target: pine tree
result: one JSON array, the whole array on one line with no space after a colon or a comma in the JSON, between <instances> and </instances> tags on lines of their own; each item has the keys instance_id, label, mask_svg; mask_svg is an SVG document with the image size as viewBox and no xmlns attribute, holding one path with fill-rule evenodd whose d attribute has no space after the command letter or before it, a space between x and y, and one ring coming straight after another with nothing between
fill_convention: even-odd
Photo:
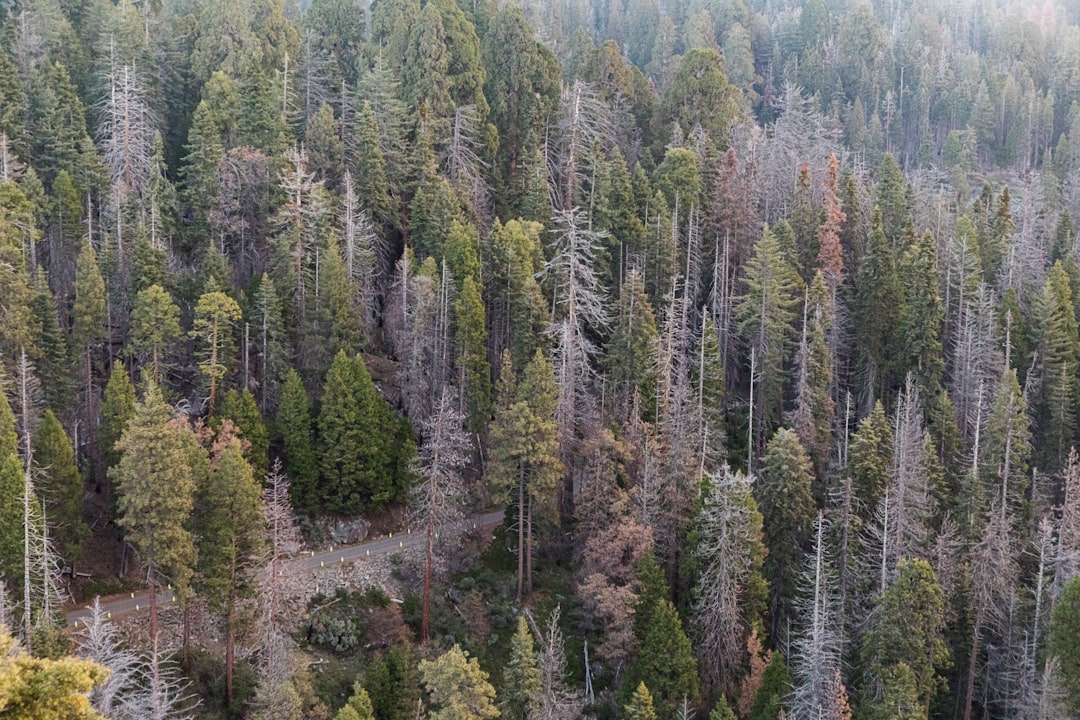
<instances>
[{"instance_id":1,"label":"pine tree","mask_svg":"<svg viewBox=\"0 0 1080 720\"><path fill-rule=\"evenodd\" d=\"M683 698L688 698L693 704L699 700L697 665L690 642L682 627L678 612L669 600L661 599L652 610L641 647L627 670L624 687L628 690L647 680L653 685L652 693L657 712L666 717L673 717Z\"/></svg>"},{"instance_id":2,"label":"pine tree","mask_svg":"<svg viewBox=\"0 0 1080 720\"><path fill-rule=\"evenodd\" d=\"M1042 380L1038 417L1046 442L1042 466L1049 471L1062 467L1070 444L1073 440L1075 431L1075 407L1077 396L1078 349L1077 336L1077 321L1074 309L1074 300L1065 267L1059 260L1054 264L1039 296L1038 309L1038 351Z\"/></svg>"},{"instance_id":3,"label":"pine tree","mask_svg":"<svg viewBox=\"0 0 1080 720\"><path fill-rule=\"evenodd\" d=\"M494 689L488 681L488 674L481 669L477 661L455 644L451 649L434 660L422 660L419 665L420 680L428 692L433 709L428 712L431 720L493 720L499 716L499 711L494 702L496 694Z\"/></svg>"},{"instance_id":4,"label":"pine tree","mask_svg":"<svg viewBox=\"0 0 1080 720\"><path fill-rule=\"evenodd\" d=\"M815 508L812 491L812 470L810 460L794 431L783 428L776 432L769 442L761 464L761 474L756 493L763 520L763 534L765 545L768 549L763 568L771 590L770 606L775 627L786 614L795 581L791 569L799 566L809 543Z\"/></svg>"},{"instance_id":5,"label":"pine tree","mask_svg":"<svg viewBox=\"0 0 1080 720\"><path fill-rule=\"evenodd\" d=\"M208 384L208 401L210 414L214 413L218 387L229 375L236 359L235 328L242 316L239 305L230 297L222 292L215 291L203 294L196 305L191 337L196 340L197 347L198 367Z\"/></svg>"},{"instance_id":6,"label":"pine tree","mask_svg":"<svg viewBox=\"0 0 1080 720\"><path fill-rule=\"evenodd\" d=\"M510 658L503 671L503 689L499 696L499 708L505 720L531 720L538 715L541 707L541 698L543 678L534 646L533 635L525 618L522 614L518 619L516 630L510 641Z\"/></svg>"},{"instance_id":7,"label":"pine tree","mask_svg":"<svg viewBox=\"0 0 1080 720\"><path fill-rule=\"evenodd\" d=\"M189 517L193 508L197 479L192 467L188 435L191 431L178 421L170 421L171 413L156 384L148 383L143 401L136 406L134 415L116 446L122 455L109 474L118 491L119 524L124 529L126 539L134 546L147 569L151 585L151 637L157 634L157 589L160 576L165 576L182 594L187 590L196 556L196 552L192 534L188 528Z\"/></svg>"},{"instance_id":8,"label":"pine tree","mask_svg":"<svg viewBox=\"0 0 1080 720\"><path fill-rule=\"evenodd\" d=\"M517 598L531 590L533 511L550 512L563 470L563 464L558 453L557 427L554 416L557 397L551 365L541 351L537 350L533 358L526 367L520 384L516 384L508 352L504 352L494 417L490 430L488 478L502 499L517 507L518 521L518 571Z\"/></svg>"},{"instance_id":9,"label":"pine tree","mask_svg":"<svg viewBox=\"0 0 1080 720\"><path fill-rule=\"evenodd\" d=\"M34 462L42 470L36 486L51 529L51 537L57 544L64 558L73 565L81 559L85 541L89 538L90 531L83 519L83 501L84 493L83 480L75 461L74 451L67 435L52 410L46 410L33 438L33 450Z\"/></svg>"},{"instance_id":10,"label":"pine tree","mask_svg":"<svg viewBox=\"0 0 1080 720\"><path fill-rule=\"evenodd\" d=\"M266 474L268 467L269 433L253 396L249 390L245 388L241 390L230 389L225 395L211 423L215 431L219 431L222 422L226 420L230 421L246 445L244 456L251 465L256 475L260 477Z\"/></svg>"},{"instance_id":11,"label":"pine tree","mask_svg":"<svg viewBox=\"0 0 1080 720\"><path fill-rule=\"evenodd\" d=\"M657 720L657 715L653 703L653 698L645 684L642 680L633 691L631 697L625 706L623 714L627 720Z\"/></svg>"},{"instance_id":12,"label":"pine tree","mask_svg":"<svg viewBox=\"0 0 1080 720\"><path fill-rule=\"evenodd\" d=\"M761 684L752 702L752 708L747 720L781 720L784 716L786 701L790 694L792 683L792 677L781 653L777 651L773 651L761 679Z\"/></svg>"},{"instance_id":13,"label":"pine tree","mask_svg":"<svg viewBox=\"0 0 1080 720\"><path fill-rule=\"evenodd\" d=\"M281 440L286 470L291 480L292 501L298 508L308 511L314 510L318 505L319 499L317 493L318 462L315 453L310 399L297 372L291 369L286 374L282 389L282 395L276 418L275 429Z\"/></svg>"},{"instance_id":14,"label":"pine tree","mask_svg":"<svg viewBox=\"0 0 1080 720\"><path fill-rule=\"evenodd\" d=\"M169 294L159 285L152 285L137 294L131 317L130 339L127 351L144 364L149 363L150 369L148 376L156 383L160 383L164 380L163 366L175 351L175 347L182 335L180 324L180 310Z\"/></svg>"},{"instance_id":15,"label":"pine tree","mask_svg":"<svg viewBox=\"0 0 1080 720\"><path fill-rule=\"evenodd\" d=\"M255 594L255 563L262 549L264 528L260 484L256 481L252 467L244 457L244 445L228 420L220 428L213 447L209 477L198 490L197 499L196 529L199 540L198 562L200 573L200 583L212 609L223 612L226 641L225 672L226 700L232 703L236 636L239 621L236 616L238 602Z\"/></svg>"},{"instance_id":16,"label":"pine tree","mask_svg":"<svg viewBox=\"0 0 1080 720\"><path fill-rule=\"evenodd\" d=\"M318 425L320 441L324 449L320 464L323 481L318 498L324 507L331 507L340 512L355 513L367 509L377 509L398 498L404 484L397 463L399 454L395 447L398 423L386 402L378 393L361 357L350 358L343 352L339 352L331 364L324 384Z\"/></svg>"},{"instance_id":17,"label":"pine tree","mask_svg":"<svg viewBox=\"0 0 1080 720\"><path fill-rule=\"evenodd\" d=\"M259 406L264 415L268 415L277 405L280 398L280 387L287 368L287 354L286 339L280 302L274 285L267 274L263 273L259 280L258 288L255 294L255 307L249 315L252 319L251 323L255 346L254 364L257 368L259 401Z\"/></svg>"}]
</instances>

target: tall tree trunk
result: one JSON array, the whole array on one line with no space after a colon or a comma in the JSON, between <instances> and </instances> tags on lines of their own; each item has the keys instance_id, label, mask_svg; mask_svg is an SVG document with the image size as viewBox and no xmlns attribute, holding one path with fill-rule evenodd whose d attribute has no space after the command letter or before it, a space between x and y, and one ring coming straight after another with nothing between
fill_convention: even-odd
<instances>
[{"instance_id":1,"label":"tall tree trunk","mask_svg":"<svg viewBox=\"0 0 1080 720\"><path fill-rule=\"evenodd\" d=\"M977 615L974 627L969 662L964 703L963 720L971 720L971 715L979 646L979 639L983 622L982 612L980 611Z\"/></svg>"},{"instance_id":2,"label":"tall tree trunk","mask_svg":"<svg viewBox=\"0 0 1080 720\"><path fill-rule=\"evenodd\" d=\"M433 568L434 538L434 530L433 519L429 517L427 525L427 541L425 571L423 590L420 640L422 644L429 640L430 632L430 602Z\"/></svg>"},{"instance_id":3,"label":"tall tree trunk","mask_svg":"<svg viewBox=\"0 0 1080 720\"><path fill-rule=\"evenodd\" d=\"M525 468L523 463L519 463L518 509L518 571L516 601L520 603L523 596L525 548L525 507L524 502Z\"/></svg>"},{"instance_id":4,"label":"tall tree trunk","mask_svg":"<svg viewBox=\"0 0 1080 720\"><path fill-rule=\"evenodd\" d=\"M526 554L525 558L526 564L526 592L531 594L532 590L532 516L532 496L530 494L527 500L527 527Z\"/></svg>"},{"instance_id":5,"label":"tall tree trunk","mask_svg":"<svg viewBox=\"0 0 1080 720\"><path fill-rule=\"evenodd\" d=\"M226 630L227 635L226 642L225 674L226 678L226 699L228 704L231 705L234 698L234 674L235 652L235 628L234 623L235 601L234 597L230 596L226 620L227 625Z\"/></svg>"}]
</instances>

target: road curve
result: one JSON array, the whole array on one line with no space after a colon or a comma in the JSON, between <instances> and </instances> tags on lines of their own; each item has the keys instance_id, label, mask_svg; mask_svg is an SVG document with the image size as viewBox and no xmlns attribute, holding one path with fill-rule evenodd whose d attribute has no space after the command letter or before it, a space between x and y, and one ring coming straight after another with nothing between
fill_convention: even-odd
<instances>
[{"instance_id":1,"label":"road curve","mask_svg":"<svg viewBox=\"0 0 1080 720\"><path fill-rule=\"evenodd\" d=\"M320 552L307 551L288 560L289 569L300 570L311 570L335 563L350 562L367 557L387 555L404 548L420 545L424 539L423 534L406 532L373 539L354 545L336 547ZM151 595L147 589L139 592L105 597L100 600L102 608L113 620L149 608ZM499 510L472 517L455 524L463 530L498 526L503 520L505 511ZM77 628L90 614L89 604L67 609L65 613L70 627ZM159 591L158 604L165 605L175 601L175 594L167 588Z\"/></svg>"}]
</instances>

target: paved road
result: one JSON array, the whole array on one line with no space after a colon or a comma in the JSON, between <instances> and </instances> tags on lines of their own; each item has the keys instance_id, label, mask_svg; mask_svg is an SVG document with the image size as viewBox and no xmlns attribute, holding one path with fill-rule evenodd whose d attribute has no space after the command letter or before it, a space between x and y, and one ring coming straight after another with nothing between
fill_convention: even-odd
<instances>
[{"instance_id":1,"label":"paved road","mask_svg":"<svg viewBox=\"0 0 1080 720\"><path fill-rule=\"evenodd\" d=\"M288 561L288 566L295 570L311 570L329 565L355 561L367 557L387 555L404 548L421 544L424 539L423 533L405 533L370 540L355 545L336 547L332 550L297 555ZM102 608L113 619L149 608L151 595L148 590L124 595L116 595L101 599ZM464 529L497 527L503 520L505 511L499 510L470 518L459 524ZM76 627L90 615L89 606L68 609L65 613L70 627ZM174 594L166 589L159 591L158 602L163 605L173 602Z\"/></svg>"}]
</instances>

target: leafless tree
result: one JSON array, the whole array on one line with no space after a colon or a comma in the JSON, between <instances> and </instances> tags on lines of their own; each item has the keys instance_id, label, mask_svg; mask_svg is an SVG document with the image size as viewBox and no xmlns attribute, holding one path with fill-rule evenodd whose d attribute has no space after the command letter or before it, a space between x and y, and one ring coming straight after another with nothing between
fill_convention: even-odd
<instances>
[{"instance_id":1,"label":"leafless tree","mask_svg":"<svg viewBox=\"0 0 1080 720\"><path fill-rule=\"evenodd\" d=\"M436 402L432 415L423 424L423 443L417 457L420 481L413 490L411 504L412 526L424 528L425 538L425 561L420 642L428 641L430 630L430 597L437 547L447 547L451 541L449 526L461 517L465 491L461 472L470 459L471 442L469 434L464 429L464 416L457 408L456 393L446 386ZM437 537L442 527L442 537Z\"/></svg>"},{"instance_id":2,"label":"leafless tree","mask_svg":"<svg viewBox=\"0 0 1080 720\"><path fill-rule=\"evenodd\" d=\"M592 173L592 165L595 160L594 150L598 146L605 152L610 145L612 136L608 106L599 98L588 84L581 81L576 82L563 88L560 105L560 117L552 135L552 140L548 142L546 162L548 167L552 206L558 211L567 212L576 207L588 207L583 191Z\"/></svg>"},{"instance_id":3,"label":"leafless tree","mask_svg":"<svg viewBox=\"0 0 1080 720\"><path fill-rule=\"evenodd\" d=\"M484 235L489 230L493 219L491 204L491 190L486 181L488 164L479 154L484 151L480 136L481 120L474 105L465 105L457 107L452 121L450 136L444 141L444 161L448 178L460 195L469 199L477 215L479 232Z\"/></svg>"},{"instance_id":4,"label":"leafless tree","mask_svg":"<svg viewBox=\"0 0 1080 720\"><path fill-rule=\"evenodd\" d=\"M138 720L131 712L131 697L138 694L140 661L137 654L128 649L96 596L90 608L90 615L76 632L76 641L79 655L95 662L109 669L110 674L106 681L92 690L90 697L92 705L96 711L113 720Z\"/></svg>"},{"instance_id":5,"label":"leafless tree","mask_svg":"<svg viewBox=\"0 0 1080 720\"><path fill-rule=\"evenodd\" d=\"M561 606L556 606L548 620L546 636L543 640L539 661L541 673L541 702L537 716L538 720L575 720L581 716L584 708L584 701L580 694L569 689L566 684L566 666L564 642L560 626Z\"/></svg>"},{"instance_id":6,"label":"leafless tree","mask_svg":"<svg viewBox=\"0 0 1080 720\"><path fill-rule=\"evenodd\" d=\"M1054 560L1053 579L1050 591L1051 598L1056 600L1065 584L1080 572L1080 457L1075 450L1071 448L1063 475L1063 501L1059 511L1060 517L1058 524L1058 541Z\"/></svg>"},{"instance_id":7,"label":"leafless tree","mask_svg":"<svg viewBox=\"0 0 1080 720\"><path fill-rule=\"evenodd\" d=\"M843 615L835 569L826 545L827 522L820 513L816 522L815 551L809 558L803 571L801 597L796 604L799 621L797 633L792 643L792 664L796 679L791 706L793 720L815 720L832 717L829 711L836 699L836 688L832 685L841 665Z\"/></svg>"},{"instance_id":8,"label":"leafless tree","mask_svg":"<svg viewBox=\"0 0 1080 720\"><path fill-rule=\"evenodd\" d=\"M340 215L341 249L347 274L354 280L358 295L356 299L358 307L362 308L365 325L370 333L374 328L376 313L377 282L381 274L378 270L384 266L388 248L375 230L369 214L361 206L350 171L346 170L343 177Z\"/></svg>"},{"instance_id":9,"label":"leafless tree","mask_svg":"<svg viewBox=\"0 0 1080 720\"><path fill-rule=\"evenodd\" d=\"M700 538L694 553L699 563L700 573L694 593L694 625L698 639L699 656L711 686L730 694L734 690L743 661L747 638L753 619L746 616L745 605L753 574L760 569L760 551L755 558L754 546L761 543L761 515L757 511L752 496L753 478L733 471L726 466L721 471L711 475L697 520Z\"/></svg>"}]
</instances>

